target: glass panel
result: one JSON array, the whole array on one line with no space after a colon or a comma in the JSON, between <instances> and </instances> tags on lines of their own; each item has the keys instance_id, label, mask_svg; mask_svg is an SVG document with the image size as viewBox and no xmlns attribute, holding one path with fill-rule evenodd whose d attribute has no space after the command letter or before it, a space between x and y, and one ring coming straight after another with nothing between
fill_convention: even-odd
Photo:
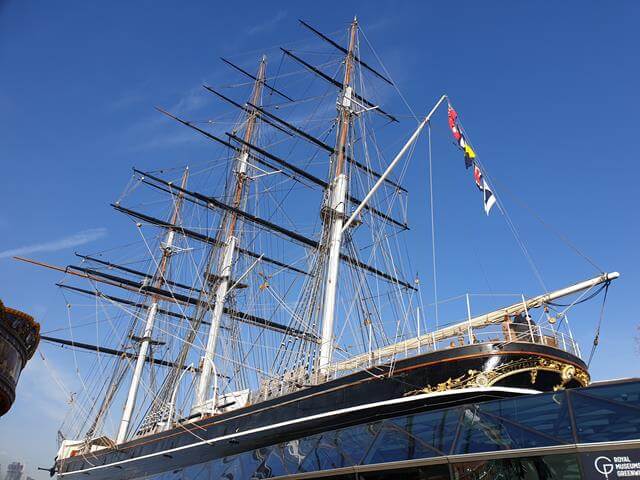
<instances>
[{"instance_id":1,"label":"glass panel","mask_svg":"<svg viewBox=\"0 0 640 480\"><path fill-rule=\"evenodd\" d=\"M183 476L183 469L177 469L171 471L162 473L152 477L149 477L154 480L182 480Z\"/></svg>"},{"instance_id":2,"label":"glass panel","mask_svg":"<svg viewBox=\"0 0 640 480\"><path fill-rule=\"evenodd\" d=\"M305 460L302 464L299 471L303 472L332 469L356 465L359 463L368 449L380 428L381 422L365 425L360 425L322 434L319 442L314 450Z\"/></svg>"},{"instance_id":3,"label":"glass panel","mask_svg":"<svg viewBox=\"0 0 640 480\"><path fill-rule=\"evenodd\" d=\"M240 463L238 456L233 456L229 457L225 457L221 459L214 460L211 464L211 469L210 478L213 479L225 478L227 480L238 480L242 478Z\"/></svg>"},{"instance_id":4,"label":"glass panel","mask_svg":"<svg viewBox=\"0 0 640 480\"><path fill-rule=\"evenodd\" d=\"M441 455L422 441L409 433L406 429L399 427L395 422L387 422L383 426L381 431L362 464L372 464L432 457Z\"/></svg>"},{"instance_id":5,"label":"glass panel","mask_svg":"<svg viewBox=\"0 0 640 480\"><path fill-rule=\"evenodd\" d=\"M358 474L358 480L450 480L448 465L444 464L442 465L437 465L411 468L394 470L388 470L376 472L364 472Z\"/></svg>"},{"instance_id":6,"label":"glass panel","mask_svg":"<svg viewBox=\"0 0 640 480\"><path fill-rule=\"evenodd\" d=\"M590 387L587 389L573 390L570 392L579 394L583 393L595 397L612 400L630 405L634 405L640 408L640 382L636 381L632 382L627 382L615 385L607 385Z\"/></svg>"},{"instance_id":7,"label":"glass panel","mask_svg":"<svg viewBox=\"0 0 640 480\"><path fill-rule=\"evenodd\" d=\"M452 479L457 480L557 480L577 480L581 478L576 455L551 455L542 457L526 457L507 459L499 459L452 464Z\"/></svg>"},{"instance_id":8,"label":"glass panel","mask_svg":"<svg viewBox=\"0 0 640 480\"><path fill-rule=\"evenodd\" d=\"M283 459L283 453L280 446L271 447L271 451L265 462L256 472L256 478L268 478L290 474L286 469ZM261 472L266 476L260 477Z\"/></svg>"},{"instance_id":9,"label":"glass panel","mask_svg":"<svg viewBox=\"0 0 640 480\"><path fill-rule=\"evenodd\" d=\"M515 424L503 421L499 418L482 413L476 406L463 407L463 418L458 439L454 449L455 453L461 454L521 448L527 448L553 445L558 443L556 440L529 430L520 427Z\"/></svg>"},{"instance_id":10,"label":"glass panel","mask_svg":"<svg viewBox=\"0 0 640 480\"><path fill-rule=\"evenodd\" d=\"M265 479L274 476L271 472L271 469L267 466L266 462L272 450L277 447L267 447L248 452L241 455L241 462L243 470L243 474L244 478L259 479Z\"/></svg>"},{"instance_id":11,"label":"glass panel","mask_svg":"<svg viewBox=\"0 0 640 480\"><path fill-rule=\"evenodd\" d=\"M190 466L184 469L183 477L181 477L185 480L209 480L210 476L210 466L209 462L206 463Z\"/></svg>"},{"instance_id":12,"label":"glass panel","mask_svg":"<svg viewBox=\"0 0 640 480\"><path fill-rule=\"evenodd\" d=\"M526 396L505 400L495 401L478 404L479 411L503 419L507 422L514 422L526 428L530 428L543 435L549 436L551 441L556 444L573 443L573 436L571 424L568 412L567 398L564 392L558 393Z\"/></svg>"},{"instance_id":13,"label":"glass panel","mask_svg":"<svg viewBox=\"0 0 640 480\"><path fill-rule=\"evenodd\" d=\"M633 390L626 394L618 388L608 392L613 394L608 398L604 395L599 395L599 398L592 396L590 389L586 392L571 392L571 400L577 428L578 439L579 443L636 439L640 436L640 411L635 400L638 395L636 391L640 384L635 384ZM598 394L607 393L606 389L593 389L600 390Z\"/></svg>"},{"instance_id":14,"label":"glass panel","mask_svg":"<svg viewBox=\"0 0 640 480\"><path fill-rule=\"evenodd\" d=\"M450 452L455 435L460 415L460 409L447 409L447 410L435 412L430 412L402 417L389 420L398 426L428 445L440 452L444 455Z\"/></svg>"},{"instance_id":15,"label":"glass panel","mask_svg":"<svg viewBox=\"0 0 640 480\"><path fill-rule=\"evenodd\" d=\"M314 436L307 437L300 439L292 440L281 445L283 453L283 458L286 470L291 474L298 472L300 467L305 460L308 454L314 451L316 444L320 441L321 435L316 435Z\"/></svg>"},{"instance_id":16,"label":"glass panel","mask_svg":"<svg viewBox=\"0 0 640 480\"><path fill-rule=\"evenodd\" d=\"M248 479L255 477L253 477L257 470L264 461L268 453L266 449L259 449L237 455L240 463L241 476L236 478Z\"/></svg>"}]
</instances>

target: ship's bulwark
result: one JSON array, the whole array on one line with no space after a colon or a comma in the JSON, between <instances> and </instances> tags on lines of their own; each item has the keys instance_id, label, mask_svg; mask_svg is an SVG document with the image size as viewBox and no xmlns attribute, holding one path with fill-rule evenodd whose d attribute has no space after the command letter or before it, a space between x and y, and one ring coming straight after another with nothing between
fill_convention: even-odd
<instances>
[{"instance_id":1,"label":"ship's bulwark","mask_svg":"<svg viewBox=\"0 0 640 480\"><path fill-rule=\"evenodd\" d=\"M425 393L444 389L456 380L464 382L460 372L477 372L476 381L480 386L488 380L494 386L523 388L543 391L580 386L580 374L563 378L567 370L581 373L586 372L586 366L580 359L566 352L544 345L514 342L505 345L484 343L436 351L397 361L389 375L389 365L362 371L281 397L254 404L245 408L202 420L194 424L187 424L163 433L140 438L120 446L118 451L109 450L59 461L59 476L66 479L87 478L87 473L93 479L138 478L263 448L279 442L292 440L347 426L413 412L442 408L451 404L451 397L429 398ZM495 396L462 389L458 391L457 402L487 400ZM499 378L492 378L486 374L501 371L501 366L505 373ZM373 408L360 408L378 402Z\"/></svg>"}]
</instances>

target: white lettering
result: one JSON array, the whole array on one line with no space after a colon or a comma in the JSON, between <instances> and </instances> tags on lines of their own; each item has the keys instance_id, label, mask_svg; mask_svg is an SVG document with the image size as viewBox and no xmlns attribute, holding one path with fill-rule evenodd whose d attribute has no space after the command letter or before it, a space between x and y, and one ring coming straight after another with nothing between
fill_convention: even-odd
<instances>
[{"instance_id":1,"label":"white lettering","mask_svg":"<svg viewBox=\"0 0 640 480\"><path fill-rule=\"evenodd\" d=\"M618 470L616 473L617 477L636 477L640 476L640 470Z\"/></svg>"}]
</instances>

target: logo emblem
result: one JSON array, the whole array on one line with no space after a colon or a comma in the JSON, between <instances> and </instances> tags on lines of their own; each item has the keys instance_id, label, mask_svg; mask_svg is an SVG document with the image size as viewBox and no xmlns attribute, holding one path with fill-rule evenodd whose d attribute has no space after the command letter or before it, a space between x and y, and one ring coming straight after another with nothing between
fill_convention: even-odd
<instances>
[{"instance_id":1,"label":"logo emblem","mask_svg":"<svg viewBox=\"0 0 640 480\"><path fill-rule=\"evenodd\" d=\"M605 456L600 456L595 459L594 464L596 471L603 475L607 480L614 469L614 465L611 461L611 459Z\"/></svg>"}]
</instances>

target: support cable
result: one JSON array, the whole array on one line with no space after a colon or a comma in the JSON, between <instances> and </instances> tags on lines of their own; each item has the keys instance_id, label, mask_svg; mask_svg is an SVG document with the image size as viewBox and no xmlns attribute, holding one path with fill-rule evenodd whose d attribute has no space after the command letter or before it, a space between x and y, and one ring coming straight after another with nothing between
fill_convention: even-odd
<instances>
[{"instance_id":1,"label":"support cable","mask_svg":"<svg viewBox=\"0 0 640 480\"><path fill-rule=\"evenodd\" d=\"M361 26L360 25L359 30L368 46L371 51L382 68L384 73L391 81L391 83L394 88L409 111L418 124L420 120L408 102L405 97L397 86L397 84L393 78L389 73L386 67L368 39Z\"/></svg>"},{"instance_id":2,"label":"support cable","mask_svg":"<svg viewBox=\"0 0 640 480\"><path fill-rule=\"evenodd\" d=\"M594 260L581 251L567 236L547 222L538 214L512 190L505 184L493 178L493 182L500 185L501 190L507 191L518 204L527 211L547 229L561 240L569 248L591 265L601 274L606 271L596 264Z\"/></svg>"},{"instance_id":3,"label":"support cable","mask_svg":"<svg viewBox=\"0 0 640 480\"><path fill-rule=\"evenodd\" d=\"M436 251L435 234L434 200L433 183L432 149L431 145L431 125L430 122L427 126L428 130L428 154L429 176L430 213L431 227L432 260L434 297L435 319L436 329L439 328L438 292L437 289Z\"/></svg>"},{"instance_id":4,"label":"support cable","mask_svg":"<svg viewBox=\"0 0 640 480\"><path fill-rule=\"evenodd\" d=\"M535 277L545 293L550 293L544 281L541 273L537 265L521 237L505 206L497 192L492 178L485 167L481 162L477 156L474 160L479 166L483 176L493 185L493 192L496 203L506 222L507 226L530 266ZM471 145L472 143L470 139L460 120L459 127L461 132Z\"/></svg>"},{"instance_id":5,"label":"support cable","mask_svg":"<svg viewBox=\"0 0 640 480\"><path fill-rule=\"evenodd\" d=\"M599 318L591 350L587 363L587 367L590 367L590 365L596 350L599 344L599 339L602 322L603 322L605 306L609 287L611 281L604 283L604 294L603 301L601 306Z\"/></svg>"}]
</instances>

